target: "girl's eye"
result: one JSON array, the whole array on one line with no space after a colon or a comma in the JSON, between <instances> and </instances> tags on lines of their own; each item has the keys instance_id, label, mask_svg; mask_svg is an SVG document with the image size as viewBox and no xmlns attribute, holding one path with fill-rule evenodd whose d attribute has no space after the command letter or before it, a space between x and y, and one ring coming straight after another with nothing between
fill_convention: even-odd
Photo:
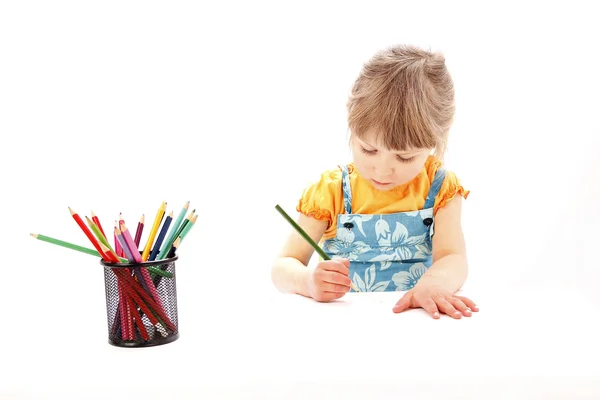
<instances>
[{"instance_id":1,"label":"girl's eye","mask_svg":"<svg viewBox=\"0 0 600 400\"><path fill-rule=\"evenodd\" d=\"M372 155L376 154L377 150L368 150L363 147L361 147L362 152L368 155Z\"/></svg>"},{"instance_id":2,"label":"girl's eye","mask_svg":"<svg viewBox=\"0 0 600 400\"><path fill-rule=\"evenodd\" d=\"M398 160L403 163L409 163L413 161L415 157L414 156L409 158L403 158L399 156L398 155Z\"/></svg>"}]
</instances>

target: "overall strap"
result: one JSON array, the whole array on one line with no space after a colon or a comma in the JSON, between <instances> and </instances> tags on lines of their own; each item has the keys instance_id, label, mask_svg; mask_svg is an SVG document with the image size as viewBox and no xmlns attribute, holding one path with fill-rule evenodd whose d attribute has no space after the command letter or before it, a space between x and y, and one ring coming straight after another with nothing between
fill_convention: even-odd
<instances>
[{"instance_id":1,"label":"overall strap","mask_svg":"<svg viewBox=\"0 0 600 400\"><path fill-rule=\"evenodd\" d=\"M345 210L346 214L352 214L352 195L351 190L350 179L348 169L346 165L340 165L342 172L342 184L344 203Z\"/></svg>"},{"instance_id":2,"label":"overall strap","mask_svg":"<svg viewBox=\"0 0 600 400\"><path fill-rule=\"evenodd\" d=\"M426 209L434 207L436 197L444 181L446 175L446 171L444 168L440 168L437 172L431 185L423 208Z\"/></svg>"}]
</instances>

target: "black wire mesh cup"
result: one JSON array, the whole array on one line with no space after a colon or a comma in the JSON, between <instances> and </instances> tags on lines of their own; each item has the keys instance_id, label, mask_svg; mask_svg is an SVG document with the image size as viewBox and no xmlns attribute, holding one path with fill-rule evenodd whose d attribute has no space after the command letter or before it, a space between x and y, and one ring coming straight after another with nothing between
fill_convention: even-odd
<instances>
[{"instance_id":1,"label":"black wire mesh cup","mask_svg":"<svg viewBox=\"0 0 600 400\"><path fill-rule=\"evenodd\" d=\"M111 263L101 260L104 270L109 343L114 346L125 347L147 347L165 344L177 340L179 336L175 267L176 256L168 259L138 263Z\"/></svg>"}]
</instances>

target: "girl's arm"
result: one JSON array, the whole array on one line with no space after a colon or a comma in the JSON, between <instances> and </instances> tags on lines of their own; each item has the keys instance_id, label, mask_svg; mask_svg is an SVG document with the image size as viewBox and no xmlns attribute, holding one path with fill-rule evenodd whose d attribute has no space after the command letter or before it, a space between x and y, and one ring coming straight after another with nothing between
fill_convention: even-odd
<instances>
[{"instance_id":1,"label":"girl's arm","mask_svg":"<svg viewBox=\"0 0 600 400\"><path fill-rule=\"evenodd\" d=\"M306 268L314 251L310 244L299 234L293 229L272 267L272 280L274 284L279 290L283 292L299 294L310 298L308 287L309 281L313 268ZM318 244L327 228L327 221L318 220L300 213L296 223Z\"/></svg>"},{"instance_id":2,"label":"girl's arm","mask_svg":"<svg viewBox=\"0 0 600 400\"><path fill-rule=\"evenodd\" d=\"M463 285L467 279L468 271L468 266L466 252L466 247L461 225L462 197L457 195L443 207L438 210L435 217L433 243L433 264L419 281L419 283L436 286L453 293L457 292Z\"/></svg>"}]
</instances>

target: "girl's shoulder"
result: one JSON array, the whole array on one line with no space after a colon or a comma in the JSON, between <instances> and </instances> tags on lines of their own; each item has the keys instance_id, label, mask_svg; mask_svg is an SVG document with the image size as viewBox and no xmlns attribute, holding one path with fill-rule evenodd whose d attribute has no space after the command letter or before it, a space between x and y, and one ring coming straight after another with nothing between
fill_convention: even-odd
<instances>
[{"instance_id":1,"label":"girl's shoulder","mask_svg":"<svg viewBox=\"0 0 600 400\"><path fill-rule=\"evenodd\" d=\"M436 177L441 180L438 191L435 197L434 208L434 215L441 208L456 196L458 195L466 199L470 193L470 190L465 189L455 172L449 169L436 157L431 155L425 165L427 184L427 193L432 188Z\"/></svg>"},{"instance_id":2,"label":"girl's shoulder","mask_svg":"<svg viewBox=\"0 0 600 400\"><path fill-rule=\"evenodd\" d=\"M339 165L327 169L323 171L312 181L307 184L303 191L296 208L297 211L314 218L327 221L330 227L336 215L342 212L343 203L342 184L343 175L341 166Z\"/></svg>"}]
</instances>

